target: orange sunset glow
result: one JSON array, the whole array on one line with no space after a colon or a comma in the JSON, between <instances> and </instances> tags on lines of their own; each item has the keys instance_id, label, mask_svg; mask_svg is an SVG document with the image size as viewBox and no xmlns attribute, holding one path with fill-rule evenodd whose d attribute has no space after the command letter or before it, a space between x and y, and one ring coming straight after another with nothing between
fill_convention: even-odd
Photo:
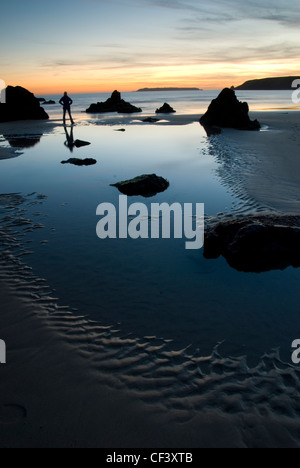
<instances>
[{"instance_id":1,"label":"orange sunset glow","mask_svg":"<svg viewBox=\"0 0 300 468\"><path fill-rule=\"evenodd\" d=\"M126 2L120 1L80 0L59 2L55 0L49 5L32 0L22 3L15 0L7 4L6 21L0 33L7 46L2 50L1 78L8 84L24 86L37 94L61 93L65 88L72 92L108 92L116 88L122 91L133 91L141 87L186 86L208 89L218 89L224 86L238 85L249 79L298 74L298 24L294 9L279 1L274 9L261 5L255 9L252 0L247 1L248 8L236 0L211 2L183 1L130 0ZM27 20L29 11L35 27ZM285 8L284 15L280 16L280 5ZM18 9L13 8L18 2Z\"/></svg>"}]
</instances>

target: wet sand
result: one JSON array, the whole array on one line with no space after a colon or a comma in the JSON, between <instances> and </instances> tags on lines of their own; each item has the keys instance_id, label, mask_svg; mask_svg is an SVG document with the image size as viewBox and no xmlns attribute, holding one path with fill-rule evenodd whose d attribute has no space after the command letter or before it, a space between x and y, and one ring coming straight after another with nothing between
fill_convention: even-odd
<instances>
[{"instance_id":1,"label":"wet sand","mask_svg":"<svg viewBox=\"0 0 300 468\"><path fill-rule=\"evenodd\" d=\"M300 112L260 112L253 113L251 118L257 118L266 130L259 132L244 132L240 133L232 130L225 130L218 143L214 140L216 144L221 144L228 157L234 152L235 159L233 164L225 169L222 174L234 190L246 193L251 198L271 209L283 213L300 213L300 160L299 156L300 150Z\"/></svg>"},{"instance_id":2,"label":"wet sand","mask_svg":"<svg viewBox=\"0 0 300 468\"><path fill-rule=\"evenodd\" d=\"M13 233L1 232L2 240L7 233L8 255L1 257L0 292L1 309L0 320L0 338L5 340L7 345L7 364L0 367L0 447L175 447L299 447L299 396L300 382L298 369L283 365L276 354L267 356L256 369L249 369L242 359L224 359L216 353L206 358L193 356L186 349L176 353L165 350L166 343L120 336L118 330L104 329L58 305L56 300L48 297L43 282L35 277L15 257L11 245ZM258 200L273 210L299 212L299 144L299 113L277 113L256 113L252 116L271 128L271 132L250 133L225 130L221 138L213 137L210 148L221 144L224 148L224 159L233 149L240 155L234 165L225 165L220 169L224 182ZM40 132L45 133L54 128L50 122L5 125L7 133ZM192 116L181 117L182 122L189 123ZM153 376L148 375L150 367L154 367ZM0 133L5 132L1 124Z\"/></svg>"}]
</instances>

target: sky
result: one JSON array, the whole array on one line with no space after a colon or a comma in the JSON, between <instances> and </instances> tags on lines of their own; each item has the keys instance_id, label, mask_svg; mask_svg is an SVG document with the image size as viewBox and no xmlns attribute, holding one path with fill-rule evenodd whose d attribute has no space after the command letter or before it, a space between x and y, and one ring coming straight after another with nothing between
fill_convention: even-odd
<instances>
[{"instance_id":1,"label":"sky","mask_svg":"<svg viewBox=\"0 0 300 468\"><path fill-rule=\"evenodd\" d=\"M0 17L0 77L6 84L23 86L36 94L62 93L66 88L69 92L109 92L115 89L122 91L134 91L143 87L196 87L204 89L219 89L227 86L238 85L249 79L300 74L300 0L292 0L117 0L1 0Z\"/></svg>"}]
</instances>

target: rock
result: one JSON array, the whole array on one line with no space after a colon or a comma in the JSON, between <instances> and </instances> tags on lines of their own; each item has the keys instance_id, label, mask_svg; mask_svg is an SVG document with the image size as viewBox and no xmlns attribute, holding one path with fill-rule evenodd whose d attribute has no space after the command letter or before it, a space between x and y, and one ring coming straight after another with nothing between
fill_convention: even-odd
<instances>
[{"instance_id":1,"label":"rock","mask_svg":"<svg viewBox=\"0 0 300 468\"><path fill-rule=\"evenodd\" d=\"M122 114L122 113L127 114L133 113L142 112L142 109L134 106L121 99L121 95L118 91L114 91L109 99L105 102L98 102L97 104L93 104L85 111L88 113L105 113L116 112Z\"/></svg>"},{"instance_id":2,"label":"rock","mask_svg":"<svg viewBox=\"0 0 300 468\"><path fill-rule=\"evenodd\" d=\"M151 117L149 117L142 120L144 123L156 123L160 121L160 119L156 119Z\"/></svg>"},{"instance_id":3,"label":"rock","mask_svg":"<svg viewBox=\"0 0 300 468\"><path fill-rule=\"evenodd\" d=\"M300 215L286 215L280 216L270 215L253 216L221 222L208 230L205 235L204 252L204 257L208 259L217 258L221 255L226 259L230 266L240 271L249 272L263 272L273 270L283 270L291 266L296 267L300 267Z\"/></svg>"},{"instance_id":4,"label":"rock","mask_svg":"<svg viewBox=\"0 0 300 468\"><path fill-rule=\"evenodd\" d=\"M38 99L34 97L34 95L27 90L19 86L15 87L9 86L6 89L6 104L0 104L0 122L5 122L23 120L45 120L49 118L48 114L44 110L40 105L40 103Z\"/></svg>"},{"instance_id":5,"label":"rock","mask_svg":"<svg viewBox=\"0 0 300 468\"><path fill-rule=\"evenodd\" d=\"M222 133L222 129L220 127L216 126L205 126L204 128L208 137L216 135L220 135Z\"/></svg>"},{"instance_id":6,"label":"rock","mask_svg":"<svg viewBox=\"0 0 300 468\"><path fill-rule=\"evenodd\" d=\"M42 103L46 101L46 99L44 98L37 98L40 103Z\"/></svg>"},{"instance_id":7,"label":"rock","mask_svg":"<svg viewBox=\"0 0 300 468\"><path fill-rule=\"evenodd\" d=\"M70 159L66 161L62 161L61 164L71 164L77 166L89 166L97 164L97 161L93 159L89 158L84 159L74 158L70 158Z\"/></svg>"},{"instance_id":8,"label":"rock","mask_svg":"<svg viewBox=\"0 0 300 468\"><path fill-rule=\"evenodd\" d=\"M43 104L46 105L53 105L57 103L53 100L48 100L50 101L44 101Z\"/></svg>"},{"instance_id":9,"label":"rock","mask_svg":"<svg viewBox=\"0 0 300 468\"><path fill-rule=\"evenodd\" d=\"M216 99L212 101L205 115L201 116L200 122L203 127L209 127L216 126L222 128L232 128L242 130L258 130L262 127L257 120L251 121L249 117L249 105L245 102L240 102L237 98L234 90L227 88L225 88Z\"/></svg>"},{"instance_id":10,"label":"rock","mask_svg":"<svg viewBox=\"0 0 300 468\"><path fill-rule=\"evenodd\" d=\"M135 178L131 180L120 182L116 184L110 185L118 188L121 193L130 196L136 196L140 195L146 197L151 197L168 189L169 185L170 185L168 181L163 178L153 174L151 175L143 175Z\"/></svg>"},{"instance_id":11,"label":"rock","mask_svg":"<svg viewBox=\"0 0 300 468\"><path fill-rule=\"evenodd\" d=\"M176 113L176 112L169 104L165 103L164 103L164 105L160 108L156 110L156 114L163 113L161 114Z\"/></svg>"},{"instance_id":12,"label":"rock","mask_svg":"<svg viewBox=\"0 0 300 468\"><path fill-rule=\"evenodd\" d=\"M116 129L113 131L120 132L126 132L126 129L122 129L124 128L120 129Z\"/></svg>"},{"instance_id":13,"label":"rock","mask_svg":"<svg viewBox=\"0 0 300 468\"><path fill-rule=\"evenodd\" d=\"M78 139L74 141L74 145L77 149L78 148L90 145L92 143L84 141L80 140L79 141Z\"/></svg>"},{"instance_id":14,"label":"rock","mask_svg":"<svg viewBox=\"0 0 300 468\"><path fill-rule=\"evenodd\" d=\"M29 148L33 147L40 142L40 140L43 135L44 134L34 134L32 135L3 135L4 137L9 143L12 148Z\"/></svg>"}]
</instances>

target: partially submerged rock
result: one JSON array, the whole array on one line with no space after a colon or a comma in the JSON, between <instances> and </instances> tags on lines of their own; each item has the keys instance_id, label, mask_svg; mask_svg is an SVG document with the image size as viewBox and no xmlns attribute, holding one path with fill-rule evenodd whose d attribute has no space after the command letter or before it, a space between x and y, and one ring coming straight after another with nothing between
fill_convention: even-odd
<instances>
[{"instance_id":1,"label":"partially submerged rock","mask_svg":"<svg viewBox=\"0 0 300 468\"><path fill-rule=\"evenodd\" d=\"M209 259L216 258L222 255L232 267L240 271L251 272L262 272L272 270L283 270L290 266L296 267L300 267L300 215L286 215L280 216L270 215L253 216L221 222L208 230L205 235L204 252L204 257Z\"/></svg>"},{"instance_id":2,"label":"partially submerged rock","mask_svg":"<svg viewBox=\"0 0 300 468\"><path fill-rule=\"evenodd\" d=\"M53 100L48 100L50 101L45 101L44 100L43 105L54 105L57 103Z\"/></svg>"},{"instance_id":3,"label":"partially submerged rock","mask_svg":"<svg viewBox=\"0 0 300 468\"><path fill-rule=\"evenodd\" d=\"M220 135L222 133L222 129L220 127L216 126L205 126L204 128L208 137L216 135Z\"/></svg>"},{"instance_id":4,"label":"partially submerged rock","mask_svg":"<svg viewBox=\"0 0 300 468\"><path fill-rule=\"evenodd\" d=\"M20 148L22 149L34 147L35 145L39 143L43 134L35 134L17 135L13 135L3 134L4 137L9 143L12 148Z\"/></svg>"},{"instance_id":5,"label":"partially submerged rock","mask_svg":"<svg viewBox=\"0 0 300 468\"><path fill-rule=\"evenodd\" d=\"M90 145L92 143L76 139L74 142L74 146L77 148L79 148Z\"/></svg>"},{"instance_id":6,"label":"partially submerged rock","mask_svg":"<svg viewBox=\"0 0 300 468\"><path fill-rule=\"evenodd\" d=\"M130 180L125 181L110 185L118 188L121 193L130 196L138 196L151 197L168 189L169 185L170 185L168 181L163 178L154 174L150 175L143 175Z\"/></svg>"},{"instance_id":7,"label":"partially submerged rock","mask_svg":"<svg viewBox=\"0 0 300 468\"><path fill-rule=\"evenodd\" d=\"M156 123L160 121L160 119L158 119L151 117L149 117L142 120L145 123Z\"/></svg>"},{"instance_id":8,"label":"partially submerged rock","mask_svg":"<svg viewBox=\"0 0 300 468\"><path fill-rule=\"evenodd\" d=\"M168 103L164 103L164 105L160 108L156 110L156 114L160 114L161 113L163 114L176 113L176 109L175 111Z\"/></svg>"},{"instance_id":9,"label":"partially submerged rock","mask_svg":"<svg viewBox=\"0 0 300 468\"><path fill-rule=\"evenodd\" d=\"M121 99L121 95L118 91L114 91L109 99L105 102L99 102L96 104L91 104L89 108L85 111L88 113L107 113L116 112L122 114L126 114L142 112L142 109L134 106L131 104Z\"/></svg>"},{"instance_id":10,"label":"partially submerged rock","mask_svg":"<svg viewBox=\"0 0 300 468\"><path fill-rule=\"evenodd\" d=\"M9 86L6 89L6 103L0 103L0 122L6 122L22 120L45 120L49 118L48 114L45 111L40 105L40 101L30 92L24 88L19 86L15 87Z\"/></svg>"},{"instance_id":11,"label":"partially submerged rock","mask_svg":"<svg viewBox=\"0 0 300 468\"><path fill-rule=\"evenodd\" d=\"M217 127L224 128L232 128L242 130L258 130L262 127L257 120L251 121L249 117L249 105L245 102L240 102L237 98L234 90L227 88L225 88L216 99L212 101L205 115L202 116L200 120L201 125L205 128Z\"/></svg>"},{"instance_id":12,"label":"partially submerged rock","mask_svg":"<svg viewBox=\"0 0 300 468\"><path fill-rule=\"evenodd\" d=\"M97 161L91 158L82 159L76 158L70 158L70 159L66 161L62 161L61 164L71 164L77 166L89 166L97 164Z\"/></svg>"}]
</instances>

